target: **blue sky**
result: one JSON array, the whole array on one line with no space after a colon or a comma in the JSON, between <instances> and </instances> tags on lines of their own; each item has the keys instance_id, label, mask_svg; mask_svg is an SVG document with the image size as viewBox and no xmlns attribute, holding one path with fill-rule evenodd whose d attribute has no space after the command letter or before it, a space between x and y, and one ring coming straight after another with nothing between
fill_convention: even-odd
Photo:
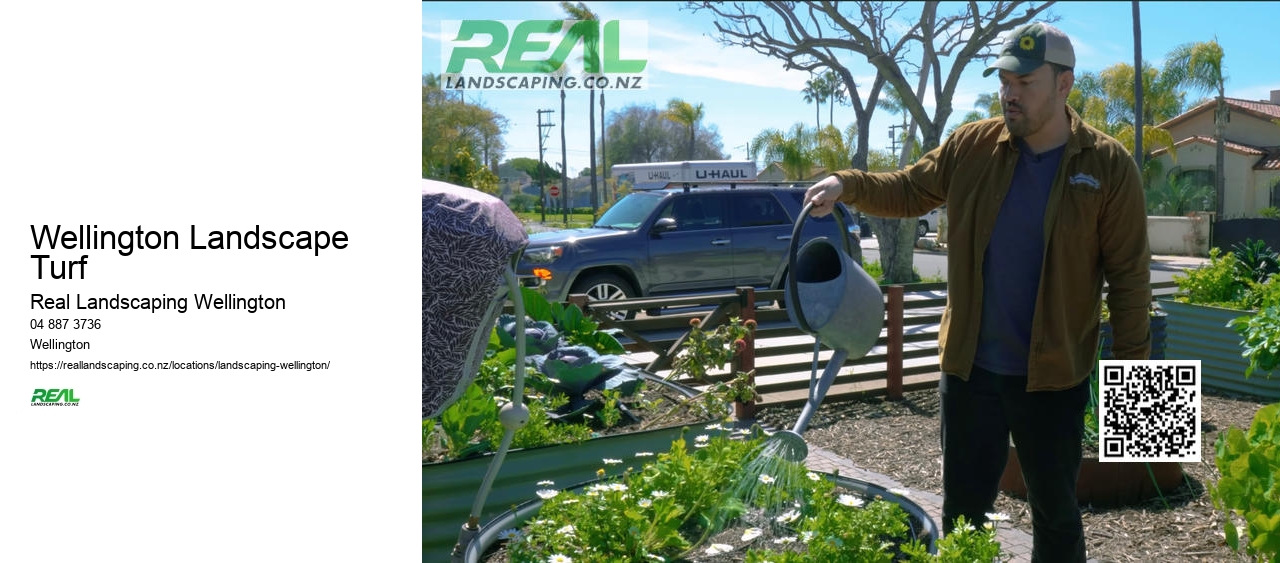
<instances>
[{"instance_id":1,"label":"blue sky","mask_svg":"<svg viewBox=\"0 0 1280 563\"><path fill-rule=\"evenodd\" d=\"M735 159L746 157L746 144L764 128L787 129L799 121L814 126L814 105L805 103L800 93L810 74L800 71L784 71L781 62L744 48L720 46L712 37L715 31L709 15L681 10L681 2L641 3L587 2L588 7L604 20L642 20L648 23L649 89L636 91L608 90L605 109L610 112L634 103L664 106L673 96L705 106L703 124L718 129L725 152ZM1280 68L1274 47L1280 13L1280 2L1143 2L1140 6L1143 27L1142 46L1144 59L1158 67L1171 49L1179 44L1217 39L1224 48L1228 96L1247 99L1268 99L1270 90L1280 89ZM1130 2L1073 2L1055 4L1049 12L1062 18L1055 24L1072 37L1079 71L1097 71L1119 62L1133 63L1132 6ZM559 91L514 92L492 90L467 92L467 101L477 100L509 119L506 158L537 157L537 109L555 109L546 160L554 165L560 161L559 132ZM441 21L475 19L563 19L563 12L556 2L502 2L458 3L422 3L422 73L441 73ZM568 92L567 135L569 170L573 175L588 165L587 91ZM953 100L952 124L969 111L978 95L997 91L996 77L982 78L983 63L974 62L964 72ZM901 123L902 118L878 108L871 123L870 148L889 148L889 125ZM861 84L871 82L870 69L858 55L845 61ZM855 118L852 107L835 106L835 123L842 129ZM955 7L944 4L939 13L953 13ZM909 6L903 12L909 18L918 13ZM822 108L822 121L826 124L827 108ZM925 103L932 113L932 100Z\"/></svg>"}]
</instances>

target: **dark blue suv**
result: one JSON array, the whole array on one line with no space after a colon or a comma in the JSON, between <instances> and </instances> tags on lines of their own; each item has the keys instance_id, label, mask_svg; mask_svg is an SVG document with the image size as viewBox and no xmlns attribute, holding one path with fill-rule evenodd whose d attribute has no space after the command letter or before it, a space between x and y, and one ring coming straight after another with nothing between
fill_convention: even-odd
<instances>
[{"instance_id":1,"label":"dark blue suv","mask_svg":"<svg viewBox=\"0 0 1280 563\"><path fill-rule=\"evenodd\" d=\"M593 301L729 290L739 286L780 289L785 279L789 246L795 221L803 206L805 186L752 183L631 192L607 210L593 227L533 234L516 271L528 285L539 285L551 301L566 301L569 294L585 294ZM857 260L862 261L857 233L860 227L843 205L838 209L849 232L840 234L833 216L805 219L803 241L822 235L837 241L837 235L850 237Z\"/></svg>"}]
</instances>

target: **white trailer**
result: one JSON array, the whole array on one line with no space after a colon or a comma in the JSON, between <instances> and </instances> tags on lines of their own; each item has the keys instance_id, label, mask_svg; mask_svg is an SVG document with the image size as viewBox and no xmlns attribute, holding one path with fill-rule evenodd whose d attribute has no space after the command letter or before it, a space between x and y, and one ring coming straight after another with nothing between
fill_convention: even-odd
<instances>
[{"instance_id":1,"label":"white trailer","mask_svg":"<svg viewBox=\"0 0 1280 563\"><path fill-rule=\"evenodd\" d=\"M736 183L756 181L757 174L755 161L713 160L681 161L613 165L612 176L620 182L631 183L632 189L641 190L711 183Z\"/></svg>"}]
</instances>

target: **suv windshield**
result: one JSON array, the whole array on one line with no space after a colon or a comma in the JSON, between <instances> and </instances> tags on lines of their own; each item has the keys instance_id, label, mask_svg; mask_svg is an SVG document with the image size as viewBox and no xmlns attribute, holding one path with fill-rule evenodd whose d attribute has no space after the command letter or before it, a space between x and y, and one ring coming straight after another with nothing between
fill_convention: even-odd
<instances>
[{"instance_id":1,"label":"suv windshield","mask_svg":"<svg viewBox=\"0 0 1280 563\"><path fill-rule=\"evenodd\" d=\"M638 228L650 215L653 210L662 200L662 195L658 193L632 193L623 198L608 209L594 226L600 228L631 230Z\"/></svg>"}]
</instances>

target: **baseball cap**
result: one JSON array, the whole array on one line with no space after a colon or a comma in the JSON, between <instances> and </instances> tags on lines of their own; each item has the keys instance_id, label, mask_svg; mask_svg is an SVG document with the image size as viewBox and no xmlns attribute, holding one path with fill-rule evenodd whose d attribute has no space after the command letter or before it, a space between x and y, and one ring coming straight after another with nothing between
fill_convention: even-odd
<instances>
[{"instance_id":1,"label":"baseball cap","mask_svg":"<svg viewBox=\"0 0 1280 563\"><path fill-rule=\"evenodd\" d=\"M1019 74L1030 73L1045 63L1053 63L1070 68L1075 67L1075 56L1070 40L1064 32L1050 25L1038 22L1025 25L1013 31L1005 40L1000 51L1000 55L983 73L984 78L999 70L1006 70Z\"/></svg>"}]
</instances>

